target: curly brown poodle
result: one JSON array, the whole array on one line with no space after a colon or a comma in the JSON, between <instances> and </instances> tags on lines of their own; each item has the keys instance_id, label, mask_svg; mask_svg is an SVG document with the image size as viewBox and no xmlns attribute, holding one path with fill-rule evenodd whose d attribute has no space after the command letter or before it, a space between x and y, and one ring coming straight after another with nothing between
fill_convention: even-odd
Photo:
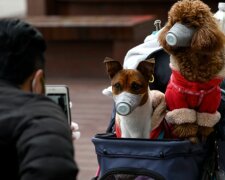
<instances>
[{"instance_id":1,"label":"curly brown poodle","mask_svg":"<svg viewBox=\"0 0 225 180\"><path fill-rule=\"evenodd\" d=\"M208 5L199 0L182 0L177 2L173 5L168 13L168 20L164 27L161 31L158 38L160 44L170 55L170 67L180 73L187 81L202 84L210 82L213 79L218 78L223 79L225 76L225 36L219 27ZM177 114L176 113L168 114L167 118L175 124L176 134L179 138L181 133L184 137L183 131L190 133L188 129L181 129L186 126L179 126L181 123L185 124L190 122L196 127L196 124L200 125L199 131L206 136L212 132L213 126L217 123L220 118L220 114L216 110L214 111L209 110L205 113L203 109L199 110L199 106L182 106L182 111ZM186 27L196 29L193 35L189 46L183 47L170 46L166 40L166 35L175 23L180 23L186 26ZM189 120L186 120L180 119L181 112L183 117L187 118ZM172 101L167 96L167 101ZM170 111L174 110L174 108L169 108ZM198 87L196 90L202 91ZM200 99L204 101L204 96ZM218 95L218 102L219 100L219 93ZM216 105L214 109L217 109Z\"/></svg>"},{"instance_id":2,"label":"curly brown poodle","mask_svg":"<svg viewBox=\"0 0 225 180\"><path fill-rule=\"evenodd\" d=\"M159 42L164 49L169 53L175 56L176 61L182 75L187 79L191 81L204 82L208 81L221 71L224 66L224 50L225 37L222 31L219 30L218 25L209 7L200 0L183 0L179 1L173 5L168 14L168 21L159 36ZM192 39L190 47L184 47L178 48L169 46L166 41L166 35L173 25L178 22L184 24L189 27L195 28L196 30Z\"/></svg>"}]
</instances>

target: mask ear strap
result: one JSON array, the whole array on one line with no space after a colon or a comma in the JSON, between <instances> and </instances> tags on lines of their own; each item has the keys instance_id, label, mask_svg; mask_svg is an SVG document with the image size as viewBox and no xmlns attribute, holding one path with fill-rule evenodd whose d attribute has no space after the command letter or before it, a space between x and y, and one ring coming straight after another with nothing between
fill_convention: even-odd
<instances>
[{"instance_id":1,"label":"mask ear strap","mask_svg":"<svg viewBox=\"0 0 225 180\"><path fill-rule=\"evenodd\" d=\"M149 83L153 83L154 81L154 76L153 73L150 80L149 78Z\"/></svg>"}]
</instances>

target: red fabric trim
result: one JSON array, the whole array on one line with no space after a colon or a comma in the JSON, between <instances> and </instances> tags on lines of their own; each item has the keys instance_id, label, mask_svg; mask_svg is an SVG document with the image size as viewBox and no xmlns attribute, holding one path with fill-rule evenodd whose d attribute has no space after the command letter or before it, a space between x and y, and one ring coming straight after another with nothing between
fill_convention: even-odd
<instances>
[{"instance_id":1,"label":"red fabric trim","mask_svg":"<svg viewBox=\"0 0 225 180\"><path fill-rule=\"evenodd\" d=\"M178 138L171 132L173 132L173 128L174 129L172 124L170 124L164 119L162 123L163 123L164 137L165 138L169 139L173 139Z\"/></svg>"},{"instance_id":2,"label":"red fabric trim","mask_svg":"<svg viewBox=\"0 0 225 180\"><path fill-rule=\"evenodd\" d=\"M116 137L118 138L121 138L121 131L119 126L116 122L115 124Z\"/></svg>"},{"instance_id":3,"label":"red fabric trim","mask_svg":"<svg viewBox=\"0 0 225 180\"><path fill-rule=\"evenodd\" d=\"M172 133L173 129L173 127L170 123L169 125L165 119L163 119L163 120L158 127L152 130L150 134L150 139L158 139L159 136L161 132L164 132L164 137L162 137L168 139L171 138L173 139L176 138Z\"/></svg>"},{"instance_id":4,"label":"red fabric trim","mask_svg":"<svg viewBox=\"0 0 225 180\"><path fill-rule=\"evenodd\" d=\"M162 130L162 123L160 123L160 125L156 128L151 131L150 135L150 139L157 139L159 136Z\"/></svg>"}]
</instances>

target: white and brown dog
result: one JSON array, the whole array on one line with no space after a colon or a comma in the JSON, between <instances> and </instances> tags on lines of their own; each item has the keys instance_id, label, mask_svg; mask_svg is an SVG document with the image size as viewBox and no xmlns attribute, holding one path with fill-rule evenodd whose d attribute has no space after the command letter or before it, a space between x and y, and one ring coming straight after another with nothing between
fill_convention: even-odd
<instances>
[{"instance_id":1,"label":"white and brown dog","mask_svg":"<svg viewBox=\"0 0 225 180\"><path fill-rule=\"evenodd\" d=\"M123 69L123 68L119 61L114 60L110 58L105 58L104 62L106 66L107 72L111 80L111 86L108 88L103 90L103 94L112 96L114 100L116 109L116 133L117 137L128 138L150 138L150 132L161 123L166 111L166 106L165 101L164 94L159 91L150 91L149 86L149 80L153 77L154 67L154 59L146 60L140 62L136 69Z\"/></svg>"}]
</instances>

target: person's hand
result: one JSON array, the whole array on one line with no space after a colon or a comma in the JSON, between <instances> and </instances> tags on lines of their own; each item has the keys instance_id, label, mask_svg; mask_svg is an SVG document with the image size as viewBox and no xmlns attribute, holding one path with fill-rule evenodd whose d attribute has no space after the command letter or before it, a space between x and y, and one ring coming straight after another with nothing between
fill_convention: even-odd
<instances>
[{"instance_id":1,"label":"person's hand","mask_svg":"<svg viewBox=\"0 0 225 180\"><path fill-rule=\"evenodd\" d=\"M72 137L73 141L74 141L80 138L81 133L80 133L78 124L74 122L71 122Z\"/></svg>"}]
</instances>

